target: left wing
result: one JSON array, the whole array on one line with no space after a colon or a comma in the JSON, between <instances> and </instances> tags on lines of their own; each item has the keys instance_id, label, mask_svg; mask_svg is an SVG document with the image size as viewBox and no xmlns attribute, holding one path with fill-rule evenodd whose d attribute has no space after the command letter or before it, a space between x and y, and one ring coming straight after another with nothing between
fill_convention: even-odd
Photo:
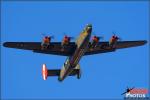
<instances>
[{"instance_id":1,"label":"left wing","mask_svg":"<svg viewBox=\"0 0 150 100\"><path fill-rule=\"evenodd\" d=\"M76 47L75 43L74 42L70 42L69 45L66 46L67 49L62 50L61 47L62 49L61 44L61 42L51 42L49 47L45 50L41 50L41 42L6 42L2 45L5 47L12 48L21 49L28 50L32 50L33 52L40 53L50 54L59 55L68 56L72 55L72 54L74 51Z\"/></svg>"},{"instance_id":2,"label":"left wing","mask_svg":"<svg viewBox=\"0 0 150 100\"><path fill-rule=\"evenodd\" d=\"M112 52L116 50L116 49L120 49L134 47L143 45L147 43L147 41L145 40L142 40L138 41L119 41L115 44L115 48L113 48L109 46L109 42L99 42L97 46L93 48L89 48L85 54L85 55L89 55L101 53Z\"/></svg>"}]
</instances>

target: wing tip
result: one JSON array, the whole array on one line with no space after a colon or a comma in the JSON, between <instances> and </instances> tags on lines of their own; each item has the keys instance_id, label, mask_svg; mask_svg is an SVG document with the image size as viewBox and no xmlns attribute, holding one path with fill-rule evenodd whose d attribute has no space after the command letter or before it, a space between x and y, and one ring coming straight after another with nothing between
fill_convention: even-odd
<instances>
[{"instance_id":1,"label":"wing tip","mask_svg":"<svg viewBox=\"0 0 150 100\"><path fill-rule=\"evenodd\" d=\"M143 45L147 43L147 40L144 40L140 41L141 45Z\"/></svg>"},{"instance_id":2,"label":"wing tip","mask_svg":"<svg viewBox=\"0 0 150 100\"><path fill-rule=\"evenodd\" d=\"M4 42L3 45L4 47L8 47L8 42Z\"/></svg>"},{"instance_id":3,"label":"wing tip","mask_svg":"<svg viewBox=\"0 0 150 100\"><path fill-rule=\"evenodd\" d=\"M3 45L5 47L11 47L9 48L14 47L14 44L17 42L4 42Z\"/></svg>"}]
</instances>

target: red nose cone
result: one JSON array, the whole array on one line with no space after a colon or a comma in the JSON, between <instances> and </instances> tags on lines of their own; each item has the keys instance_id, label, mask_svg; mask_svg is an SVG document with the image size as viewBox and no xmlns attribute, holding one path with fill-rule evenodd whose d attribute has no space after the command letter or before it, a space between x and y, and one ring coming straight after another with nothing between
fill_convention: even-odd
<instances>
[{"instance_id":1,"label":"red nose cone","mask_svg":"<svg viewBox=\"0 0 150 100\"><path fill-rule=\"evenodd\" d=\"M70 40L71 39L67 36L65 36L63 40L65 42L69 42Z\"/></svg>"},{"instance_id":2,"label":"red nose cone","mask_svg":"<svg viewBox=\"0 0 150 100\"><path fill-rule=\"evenodd\" d=\"M47 37L49 36L45 36L45 39L49 38Z\"/></svg>"},{"instance_id":3,"label":"red nose cone","mask_svg":"<svg viewBox=\"0 0 150 100\"><path fill-rule=\"evenodd\" d=\"M42 75L44 80L48 79L47 78L48 72L46 66L46 64L43 64L42 69Z\"/></svg>"},{"instance_id":4,"label":"red nose cone","mask_svg":"<svg viewBox=\"0 0 150 100\"><path fill-rule=\"evenodd\" d=\"M93 36L92 40L95 40L96 36Z\"/></svg>"},{"instance_id":5,"label":"red nose cone","mask_svg":"<svg viewBox=\"0 0 150 100\"><path fill-rule=\"evenodd\" d=\"M92 41L99 42L99 37L95 36L91 39L94 40Z\"/></svg>"}]
</instances>

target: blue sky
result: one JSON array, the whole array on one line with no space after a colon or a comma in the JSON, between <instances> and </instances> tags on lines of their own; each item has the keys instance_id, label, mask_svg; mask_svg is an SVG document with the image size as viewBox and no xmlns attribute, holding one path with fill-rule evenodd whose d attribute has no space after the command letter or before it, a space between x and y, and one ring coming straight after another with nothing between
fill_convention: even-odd
<instances>
[{"instance_id":1,"label":"blue sky","mask_svg":"<svg viewBox=\"0 0 150 100\"><path fill-rule=\"evenodd\" d=\"M121 94L125 90L127 86L131 87L144 88L148 88L148 80L149 55L148 44L140 47L118 50L116 52L86 56L81 59L80 64L82 72L82 76L80 80L76 79L76 77L67 77L62 83L58 82L57 77L49 77L45 82L42 78L41 72L42 64L45 63L49 69L57 68L61 68L66 58L67 57L62 56L50 55L34 53L31 51L20 50L1 47L2 52L1 59L1 87L2 92L1 95L3 99L30 98L100 98L98 99L105 98L107 99L112 98L123 98ZM91 23L93 26L93 32L98 35L104 37L103 41L108 41L112 35L112 31L113 31L124 40L145 40L149 41L149 26L148 1L142 2L133 2L121 1L123 2L113 1L105 2L103 1L99 2L93 1L83 2L67 2L69 1L62 2L58 1L54 2L27 2L23 1L21 2L15 1L17 2L2 2L1 17L1 39L2 43L8 41L20 41L25 42L30 41L34 42L41 41L42 37L41 33L53 35L56 37L51 41L62 41L64 31L70 36L77 37L87 23Z\"/></svg>"}]
</instances>

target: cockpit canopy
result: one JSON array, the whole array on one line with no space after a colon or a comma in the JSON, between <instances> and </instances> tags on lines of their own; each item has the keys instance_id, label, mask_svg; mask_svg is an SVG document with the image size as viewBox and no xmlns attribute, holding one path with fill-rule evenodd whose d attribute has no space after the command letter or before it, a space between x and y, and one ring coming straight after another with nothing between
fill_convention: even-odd
<instances>
[{"instance_id":1,"label":"cockpit canopy","mask_svg":"<svg viewBox=\"0 0 150 100\"><path fill-rule=\"evenodd\" d=\"M87 24L86 26L90 28L92 28L92 24Z\"/></svg>"}]
</instances>

